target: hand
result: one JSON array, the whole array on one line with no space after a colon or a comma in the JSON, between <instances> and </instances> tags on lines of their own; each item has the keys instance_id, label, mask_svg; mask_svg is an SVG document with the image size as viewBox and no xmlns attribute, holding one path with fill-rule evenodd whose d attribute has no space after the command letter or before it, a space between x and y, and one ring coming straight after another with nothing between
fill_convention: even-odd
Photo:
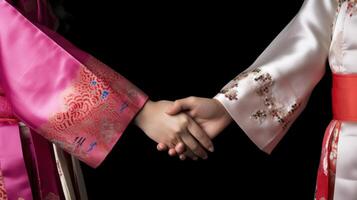
<instances>
[{"instance_id":1,"label":"hand","mask_svg":"<svg viewBox=\"0 0 357 200\"><path fill-rule=\"evenodd\" d=\"M174 103L167 101L160 101L156 102L148 101L143 108L138 114L135 119L135 123L146 133L146 135L156 142L162 144L171 148L176 148L174 153L182 153L185 151L185 147L187 147L196 155L204 159L208 158L207 157L207 153L204 148L208 149L209 151L213 151L213 145L210 139L207 135L194 121L191 117L184 113L182 113L172 116L165 113ZM168 153L172 154L173 150Z\"/></svg>"},{"instance_id":2,"label":"hand","mask_svg":"<svg viewBox=\"0 0 357 200\"><path fill-rule=\"evenodd\" d=\"M191 116L208 135L211 139L215 137L227 126L231 123L232 119L228 112L224 107L219 101L215 99L194 97L189 97L180 100L176 100L173 105L168 109L166 113L171 115L175 115L181 112L185 112ZM167 149L169 147L172 155L175 149L159 142L157 149L162 151ZM186 154L186 156L181 153L180 158L183 159L187 156L192 157L188 151Z\"/></svg>"}]
</instances>

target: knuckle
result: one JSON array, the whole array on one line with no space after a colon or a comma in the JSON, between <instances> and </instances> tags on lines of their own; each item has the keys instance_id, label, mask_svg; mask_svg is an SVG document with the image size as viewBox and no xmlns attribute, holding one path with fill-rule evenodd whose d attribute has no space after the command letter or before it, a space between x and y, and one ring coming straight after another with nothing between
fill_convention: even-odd
<instances>
[{"instance_id":1,"label":"knuckle","mask_svg":"<svg viewBox=\"0 0 357 200\"><path fill-rule=\"evenodd\" d=\"M191 96L186 99L191 103L195 102L196 98L195 96Z\"/></svg>"},{"instance_id":2,"label":"knuckle","mask_svg":"<svg viewBox=\"0 0 357 200\"><path fill-rule=\"evenodd\" d=\"M174 103L174 105L179 105L180 104L180 100L175 100Z\"/></svg>"},{"instance_id":3,"label":"knuckle","mask_svg":"<svg viewBox=\"0 0 357 200\"><path fill-rule=\"evenodd\" d=\"M190 111L191 118L192 117L194 118L198 116L198 113L196 109L194 109Z\"/></svg>"},{"instance_id":4,"label":"knuckle","mask_svg":"<svg viewBox=\"0 0 357 200\"><path fill-rule=\"evenodd\" d=\"M182 117L180 117L180 121L181 127L179 128L183 129L185 129L183 128L189 125L189 119L186 115L182 115Z\"/></svg>"},{"instance_id":5,"label":"knuckle","mask_svg":"<svg viewBox=\"0 0 357 200\"><path fill-rule=\"evenodd\" d=\"M168 142L170 143L174 143L175 142L177 137L175 136L177 135L171 134L169 135L168 136Z\"/></svg>"},{"instance_id":6,"label":"knuckle","mask_svg":"<svg viewBox=\"0 0 357 200\"><path fill-rule=\"evenodd\" d=\"M193 146L192 144L192 151L196 153L199 153L200 152L200 148L198 144L194 144Z\"/></svg>"},{"instance_id":7,"label":"knuckle","mask_svg":"<svg viewBox=\"0 0 357 200\"><path fill-rule=\"evenodd\" d=\"M179 125L178 125L174 127L173 128L173 132L172 136L175 137L179 135L183 132L183 128Z\"/></svg>"},{"instance_id":8,"label":"knuckle","mask_svg":"<svg viewBox=\"0 0 357 200\"><path fill-rule=\"evenodd\" d=\"M206 141L206 137L204 136L205 135L199 132L198 131L195 135L196 139L199 141Z\"/></svg>"}]
</instances>

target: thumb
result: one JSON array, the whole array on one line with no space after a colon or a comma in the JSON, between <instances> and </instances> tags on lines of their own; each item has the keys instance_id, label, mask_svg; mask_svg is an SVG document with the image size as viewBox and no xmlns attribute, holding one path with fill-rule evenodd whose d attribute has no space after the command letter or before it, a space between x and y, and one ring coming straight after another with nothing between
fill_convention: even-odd
<instances>
[{"instance_id":1,"label":"thumb","mask_svg":"<svg viewBox=\"0 0 357 200\"><path fill-rule=\"evenodd\" d=\"M173 115L175 115L181 112L188 110L190 110L192 106L189 102L189 98L183 98L185 99L176 100L173 105L169 107L166 111L166 114Z\"/></svg>"}]
</instances>

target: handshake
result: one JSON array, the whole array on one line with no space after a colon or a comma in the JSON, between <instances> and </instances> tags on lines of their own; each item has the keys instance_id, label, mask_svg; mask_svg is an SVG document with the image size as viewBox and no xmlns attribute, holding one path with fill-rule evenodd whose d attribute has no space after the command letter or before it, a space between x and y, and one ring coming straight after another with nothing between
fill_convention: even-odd
<instances>
[{"instance_id":1,"label":"handshake","mask_svg":"<svg viewBox=\"0 0 357 200\"><path fill-rule=\"evenodd\" d=\"M157 148L160 151L168 150L169 156L179 156L180 160L185 160L187 157L197 161L198 158L207 159L207 150L213 153L214 149L213 144L211 140L221 132L232 120L232 118L223 106L218 100L208 98L188 97L174 102L168 101L162 101L154 102L149 100L135 118L135 124L143 130L149 138L158 143Z\"/></svg>"}]
</instances>

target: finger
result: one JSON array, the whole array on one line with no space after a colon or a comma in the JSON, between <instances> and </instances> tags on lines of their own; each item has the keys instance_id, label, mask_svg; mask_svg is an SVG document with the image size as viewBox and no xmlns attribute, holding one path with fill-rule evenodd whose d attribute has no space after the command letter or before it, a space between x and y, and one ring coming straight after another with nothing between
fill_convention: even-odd
<instances>
[{"instance_id":1,"label":"finger","mask_svg":"<svg viewBox=\"0 0 357 200\"><path fill-rule=\"evenodd\" d=\"M157 150L160 151L164 151L168 149L167 145L166 145L163 143L159 143L157 146Z\"/></svg>"},{"instance_id":2,"label":"finger","mask_svg":"<svg viewBox=\"0 0 357 200\"><path fill-rule=\"evenodd\" d=\"M176 150L174 148L170 148L168 152L169 155L172 156L176 156L177 154Z\"/></svg>"},{"instance_id":3,"label":"finger","mask_svg":"<svg viewBox=\"0 0 357 200\"><path fill-rule=\"evenodd\" d=\"M185 151L185 145L181 142L179 143L175 146L176 153L179 154L183 154Z\"/></svg>"},{"instance_id":4,"label":"finger","mask_svg":"<svg viewBox=\"0 0 357 200\"><path fill-rule=\"evenodd\" d=\"M180 154L179 156L180 160L186 160L186 155L184 154Z\"/></svg>"},{"instance_id":5,"label":"finger","mask_svg":"<svg viewBox=\"0 0 357 200\"><path fill-rule=\"evenodd\" d=\"M182 136L182 140L185 144L194 154L203 159L207 159L207 154L203 147L201 146L189 132L185 132Z\"/></svg>"},{"instance_id":6,"label":"finger","mask_svg":"<svg viewBox=\"0 0 357 200\"><path fill-rule=\"evenodd\" d=\"M186 150L184 154L186 158L189 158L193 160L198 160L198 157L190 150Z\"/></svg>"},{"instance_id":7,"label":"finger","mask_svg":"<svg viewBox=\"0 0 357 200\"><path fill-rule=\"evenodd\" d=\"M172 106L168 108L169 109L165 112L170 115L175 115L185 110L189 110L191 107L191 105L189 103L189 98L183 98L185 99L176 100Z\"/></svg>"},{"instance_id":8,"label":"finger","mask_svg":"<svg viewBox=\"0 0 357 200\"><path fill-rule=\"evenodd\" d=\"M193 120L191 118L189 119L188 128L189 131L201 145L211 152L215 151L214 150L214 147L212 142L210 138L206 132Z\"/></svg>"}]
</instances>

